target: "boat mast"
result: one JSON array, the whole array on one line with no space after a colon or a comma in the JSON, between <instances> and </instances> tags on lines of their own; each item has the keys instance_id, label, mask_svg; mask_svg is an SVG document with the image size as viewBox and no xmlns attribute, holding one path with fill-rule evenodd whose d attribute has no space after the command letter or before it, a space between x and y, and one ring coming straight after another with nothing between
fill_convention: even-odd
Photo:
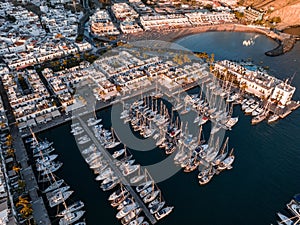
<instances>
[{"instance_id":1,"label":"boat mast","mask_svg":"<svg viewBox=\"0 0 300 225\"><path fill-rule=\"evenodd\" d=\"M202 129L202 124L199 128L198 141L198 145L202 144L201 143L201 139Z\"/></svg>"}]
</instances>

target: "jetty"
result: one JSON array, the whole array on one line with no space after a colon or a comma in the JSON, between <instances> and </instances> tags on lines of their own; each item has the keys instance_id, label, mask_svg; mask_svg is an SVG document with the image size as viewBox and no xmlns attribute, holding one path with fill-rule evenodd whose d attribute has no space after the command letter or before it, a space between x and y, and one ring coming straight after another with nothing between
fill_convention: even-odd
<instances>
[{"instance_id":1,"label":"jetty","mask_svg":"<svg viewBox=\"0 0 300 225\"><path fill-rule=\"evenodd\" d=\"M103 156L107 161L110 167L114 172L120 179L123 184L129 192L131 195L142 209L144 213L151 223L151 224L155 224L157 221L153 215L151 214L149 210L145 204L129 183L122 174L120 170L116 165L111 156L102 146L93 133L88 127L84 121L79 117L76 117L80 123L82 127L91 139L95 145L100 151L103 155Z\"/></svg>"}]
</instances>

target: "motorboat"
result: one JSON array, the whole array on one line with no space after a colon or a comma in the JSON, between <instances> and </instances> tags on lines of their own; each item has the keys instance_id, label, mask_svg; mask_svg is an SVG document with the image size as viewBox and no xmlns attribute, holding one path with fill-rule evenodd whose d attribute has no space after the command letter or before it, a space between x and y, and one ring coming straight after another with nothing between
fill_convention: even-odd
<instances>
[{"instance_id":1,"label":"motorboat","mask_svg":"<svg viewBox=\"0 0 300 225\"><path fill-rule=\"evenodd\" d=\"M140 167L139 163L138 165L132 165L125 167L124 168L122 172L123 175L126 176L127 176L133 173L139 169Z\"/></svg>"},{"instance_id":2,"label":"motorboat","mask_svg":"<svg viewBox=\"0 0 300 225\"><path fill-rule=\"evenodd\" d=\"M97 148L96 148L95 144L90 145L88 148L87 148L83 150L82 149L82 154L89 154L95 152L96 152Z\"/></svg>"},{"instance_id":3,"label":"motorboat","mask_svg":"<svg viewBox=\"0 0 300 225\"><path fill-rule=\"evenodd\" d=\"M154 214L157 220L159 220L163 218L171 213L174 207L166 207L160 210L156 213Z\"/></svg>"},{"instance_id":4,"label":"motorboat","mask_svg":"<svg viewBox=\"0 0 300 225\"><path fill-rule=\"evenodd\" d=\"M82 145L88 143L91 139L86 135L82 137L83 138L78 139L78 144Z\"/></svg>"},{"instance_id":5,"label":"motorboat","mask_svg":"<svg viewBox=\"0 0 300 225\"><path fill-rule=\"evenodd\" d=\"M163 209L161 208L165 205L165 201L161 201L163 202L160 202L154 205L150 208L150 213L153 214L157 213L160 209Z\"/></svg>"},{"instance_id":6,"label":"motorboat","mask_svg":"<svg viewBox=\"0 0 300 225\"><path fill-rule=\"evenodd\" d=\"M90 117L87 121L87 124L89 127L94 126L101 122L102 121L101 117L100 119L95 119L93 116L91 119Z\"/></svg>"},{"instance_id":7,"label":"motorboat","mask_svg":"<svg viewBox=\"0 0 300 225\"><path fill-rule=\"evenodd\" d=\"M152 186L149 187L143 190L139 193L141 197L142 198L143 198L147 195L153 191L154 187Z\"/></svg>"},{"instance_id":8,"label":"motorboat","mask_svg":"<svg viewBox=\"0 0 300 225\"><path fill-rule=\"evenodd\" d=\"M95 152L89 155L89 156L85 158L85 160L89 165L93 160L98 159L102 157L102 153L100 152Z\"/></svg>"},{"instance_id":9,"label":"motorboat","mask_svg":"<svg viewBox=\"0 0 300 225\"><path fill-rule=\"evenodd\" d=\"M108 200L111 201L123 195L128 192L125 188L121 188L119 189L114 192L109 196Z\"/></svg>"},{"instance_id":10,"label":"motorboat","mask_svg":"<svg viewBox=\"0 0 300 225\"><path fill-rule=\"evenodd\" d=\"M157 197L160 192L159 190L152 192L143 198L143 201L146 203L148 203L152 201Z\"/></svg>"},{"instance_id":11,"label":"motorboat","mask_svg":"<svg viewBox=\"0 0 300 225\"><path fill-rule=\"evenodd\" d=\"M111 181L106 184L101 184L101 186L100 186L103 191L107 191L112 189L120 182L119 179L114 180L116 181Z\"/></svg>"},{"instance_id":12,"label":"motorboat","mask_svg":"<svg viewBox=\"0 0 300 225\"><path fill-rule=\"evenodd\" d=\"M121 223L124 225L127 225L129 222L140 214L142 210L141 208L137 208L131 211L125 216L121 219Z\"/></svg>"},{"instance_id":13,"label":"motorboat","mask_svg":"<svg viewBox=\"0 0 300 225\"><path fill-rule=\"evenodd\" d=\"M106 178L113 174L113 172L111 168L110 167L106 169L96 177L96 181L104 180Z\"/></svg>"},{"instance_id":14,"label":"motorboat","mask_svg":"<svg viewBox=\"0 0 300 225\"><path fill-rule=\"evenodd\" d=\"M129 156L126 156L126 157L120 160L118 160L116 161L116 165L119 166L120 169L123 170L125 169L123 168L130 166L131 164L132 166L135 161L135 159L131 159L132 157L132 155Z\"/></svg>"},{"instance_id":15,"label":"motorboat","mask_svg":"<svg viewBox=\"0 0 300 225\"><path fill-rule=\"evenodd\" d=\"M111 176L106 178L102 181L102 185L105 185L110 182L114 182L118 180L119 178L116 176Z\"/></svg>"},{"instance_id":16,"label":"motorboat","mask_svg":"<svg viewBox=\"0 0 300 225\"><path fill-rule=\"evenodd\" d=\"M118 197L112 201L111 202L111 206L114 207L118 206L119 209L120 204L127 198L129 197L129 193L127 193L129 192L125 193L122 195Z\"/></svg>"},{"instance_id":17,"label":"motorboat","mask_svg":"<svg viewBox=\"0 0 300 225\"><path fill-rule=\"evenodd\" d=\"M120 156L125 153L126 149L122 149L115 151L112 156L114 159L118 158Z\"/></svg>"},{"instance_id":18,"label":"motorboat","mask_svg":"<svg viewBox=\"0 0 300 225\"><path fill-rule=\"evenodd\" d=\"M133 220L128 224L130 225L141 225L144 220L144 217L142 216L139 217Z\"/></svg>"},{"instance_id":19,"label":"motorboat","mask_svg":"<svg viewBox=\"0 0 300 225\"><path fill-rule=\"evenodd\" d=\"M152 182L154 181L150 180L148 181L147 181L137 186L136 189L137 192L140 192L147 188L154 183Z\"/></svg>"},{"instance_id":20,"label":"motorboat","mask_svg":"<svg viewBox=\"0 0 300 225\"><path fill-rule=\"evenodd\" d=\"M125 216L131 211L137 208L139 206L135 203L131 203L133 204L127 205L121 210L117 213L116 218L119 219L123 218Z\"/></svg>"},{"instance_id":21,"label":"motorboat","mask_svg":"<svg viewBox=\"0 0 300 225\"><path fill-rule=\"evenodd\" d=\"M122 202L118 205L117 210L120 210L127 205L134 203L134 201L132 197L127 197L122 201L120 201Z\"/></svg>"},{"instance_id":22,"label":"motorboat","mask_svg":"<svg viewBox=\"0 0 300 225\"><path fill-rule=\"evenodd\" d=\"M130 183L133 184L135 184L139 182L145 178L145 176L143 175L137 175L135 176L130 179Z\"/></svg>"}]
</instances>

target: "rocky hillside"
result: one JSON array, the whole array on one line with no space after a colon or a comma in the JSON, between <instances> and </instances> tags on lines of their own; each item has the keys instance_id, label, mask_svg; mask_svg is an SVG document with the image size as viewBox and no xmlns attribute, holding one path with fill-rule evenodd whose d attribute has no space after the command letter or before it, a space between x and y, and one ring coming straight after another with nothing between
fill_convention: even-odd
<instances>
[{"instance_id":1,"label":"rocky hillside","mask_svg":"<svg viewBox=\"0 0 300 225\"><path fill-rule=\"evenodd\" d=\"M281 19L281 23L278 24L278 29L281 29L290 26L300 25L300 0L242 0L239 2L245 6L249 6L252 5L253 7L257 9L261 9L266 10L267 14L270 18L279 16Z\"/></svg>"}]
</instances>

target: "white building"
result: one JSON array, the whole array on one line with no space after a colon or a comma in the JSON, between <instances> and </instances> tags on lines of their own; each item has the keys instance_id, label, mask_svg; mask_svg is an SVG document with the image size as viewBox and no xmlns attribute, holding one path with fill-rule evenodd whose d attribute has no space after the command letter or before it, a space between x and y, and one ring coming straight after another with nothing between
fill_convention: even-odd
<instances>
[{"instance_id":1,"label":"white building","mask_svg":"<svg viewBox=\"0 0 300 225\"><path fill-rule=\"evenodd\" d=\"M120 33L116 26L113 23L107 11L108 10L97 10L90 18L90 31L93 35L98 36L102 36L119 35Z\"/></svg>"},{"instance_id":2,"label":"white building","mask_svg":"<svg viewBox=\"0 0 300 225\"><path fill-rule=\"evenodd\" d=\"M140 17L140 19L141 23L145 30L158 29L170 29L174 28L187 27L191 26L191 24L188 19L188 18L183 15L179 14L174 14L162 15L156 14L158 15L147 15Z\"/></svg>"},{"instance_id":3,"label":"white building","mask_svg":"<svg viewBox=\"0 0 300 225\"><path fill-rule=\"evenodd\" d=\"M231 23L235 20L235 16L233 13L223 12L212 12L214 13L208 12L193 12L191 13L187 13L185 14L188 18L191 23L191 24L196 26L199 25L216 24Z\"/></svg>"},{"instance_id":4,"label":"white building","mask_svg":"<svg viewBox=\"0 0 300 225\"><path fill-rule=\"evenodd\" d=\"M297 88L293 87L285 82L286 83L282 82L283 83L278 84L275 88L271 97L271 101L272 100L278 101L279 105L285 106L286 105L290 103L293 95L296 89Z\"/></svg>"},{"instance_id":5,"label":"white building","mask_svg":"<svg viewBox=\"0 0 300 225\"><path fill-rule=\"evenodd\" d=\"M126 3L114 3L111 8L116 18L120 21L133 21L140 16L139 15L131 6L130 6Z\"/></svg>"}]
</instances>

